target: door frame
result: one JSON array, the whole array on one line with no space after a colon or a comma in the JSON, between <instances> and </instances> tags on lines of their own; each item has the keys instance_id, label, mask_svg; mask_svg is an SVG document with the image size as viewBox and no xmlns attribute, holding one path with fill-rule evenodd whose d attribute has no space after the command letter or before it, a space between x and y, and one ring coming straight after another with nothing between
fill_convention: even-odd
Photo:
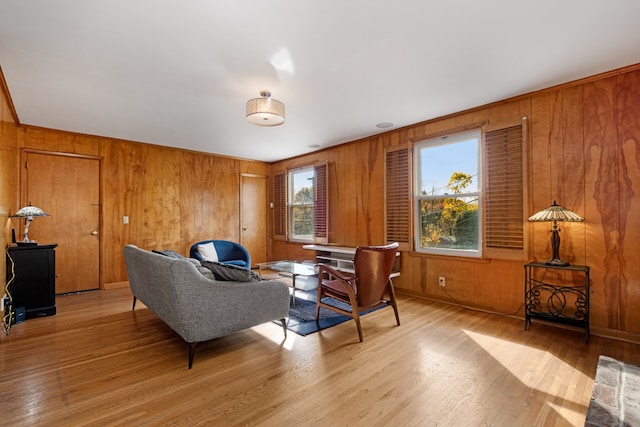
<instances>
[{"instance_id":1,"label":"door frame","mask_svg":"<svg viewBox=\"0 0 640 427\"><path fill-rule=\"evenodd\" d=\"M90 160L98 160L98 205L99 207L98 220L98 285L100 290L104 289L103 271L102 264L103 263L104 241L102 238L103 230L103 184L102 169L103 157L99 156L73 153L54 151L25 148L20 149L20 198L23 202L22 206L27 206L29 202L27 199L28 190L27 185L27 178L26 167L27 157L29 153L47 155L66 157L71 157Z\"/></svg>"}]
</instances>

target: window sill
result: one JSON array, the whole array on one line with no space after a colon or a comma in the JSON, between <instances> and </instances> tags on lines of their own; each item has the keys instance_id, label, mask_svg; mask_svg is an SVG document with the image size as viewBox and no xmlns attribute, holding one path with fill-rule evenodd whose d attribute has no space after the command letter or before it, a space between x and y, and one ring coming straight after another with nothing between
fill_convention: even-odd
<instances>
[{"instance_id":1,"label":"window sill","mask_svg":"<svg viewBox=\"0 0 640 427\"><path fill-rule=\"evenodd\" d=\"M304 245L309 244L313 244L314 242L314 240L313 239L309 240L302 240L294 239L291 239L287 240L287 243L298 244L302 244Z\"/></svg>"},{"instance_id":2,"label":"window sill","mask_svg":"<svg viewBox=\"0 0 640 427\"><path fill-rule=\"evenodd\" d=\"M488 264L495 259L483 257L472 257L455 255L451 255L433 254L421 252L413 251L407 251L408 255L414 257L434 259L440 260L459 261L473 263L484 264Z\"/></svg>"}]
</instances>

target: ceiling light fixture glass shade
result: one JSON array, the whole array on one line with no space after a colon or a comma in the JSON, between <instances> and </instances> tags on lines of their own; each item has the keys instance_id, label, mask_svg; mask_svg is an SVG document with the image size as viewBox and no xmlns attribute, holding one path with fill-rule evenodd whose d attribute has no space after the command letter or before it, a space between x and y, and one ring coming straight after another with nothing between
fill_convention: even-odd
<instances>
[{"instance_id":1,"label":"ceiling light fixture glass shade","mask_svg":"<svg viewBox=\"0 0 640 427\"><path fill-rule=\"evenodd\" d=\"M553 204L547 208L544 209L529 217L528 220L534 222L553 222L551 233L552 258L544 263L548 265L561 266L569 265L569 263L560 259L559 254L560 239L559 234L560 230L557 225L557 221L570 222L580 222L584 221L584 218L557 204L555 200L554 200Z\"/></svg>"},{"instance_id":2,"label":"ceiling light fixture glass shade","mask_svg":"<svg viewBox=\"0 0 640 427\"><path fill-rule=\"evenodd\" d=\"M34 217L47 216L49 215L37 206L28 205L18 210L11 218L26 218L26 220L23 235L23 240L20 242L15 242L19 245L21 244L28 245L33 245L37 244L36 242L29 240L28 233L30 224Z\"/></svg>"},{"instance_id":3,"label":"ceiling light fixture glass shade","mask_svg":"<svg viewBox=\"0 0 640 427\"><path fill-rule=\"evenodd\" d=\"M267 91L260 92L261 98L255 98L247 101L246 108L246 117L249 122L255 125L262 126L277 126L283 124L285 120L285 108L283 102L271 98L271 93Z\"/></svg>"}]
</instances>

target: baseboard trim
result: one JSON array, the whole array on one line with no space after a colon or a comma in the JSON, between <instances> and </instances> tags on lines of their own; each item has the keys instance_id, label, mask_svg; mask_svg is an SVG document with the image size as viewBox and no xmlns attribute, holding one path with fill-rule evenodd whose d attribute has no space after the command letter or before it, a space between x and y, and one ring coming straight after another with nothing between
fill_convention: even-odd
<instances>
[{"instance_id":1,"label":"baseboard trim","mask_svg":"<svg viewBox=\"0 0 640 427\"><path fill-rule=\"evenodd\" d=\"M103 287L104 290L117 289L125 288L129 287L129 282L127 281L122 281L124 282L119 282L105 283Z\"/></svg>"}]
</instances>

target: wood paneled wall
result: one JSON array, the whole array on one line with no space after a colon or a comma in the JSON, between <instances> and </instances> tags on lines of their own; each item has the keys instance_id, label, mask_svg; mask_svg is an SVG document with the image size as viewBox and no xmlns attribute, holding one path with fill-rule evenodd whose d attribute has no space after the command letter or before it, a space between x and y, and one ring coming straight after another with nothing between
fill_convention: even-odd
<instances>
[{"instance_id":1,"label":"wood paneled wall","mask_svg":"<svg viewBox=\"0 0 640 427\"><path fill-rule=\"evenodd\" d=\"M238 241L240 237L240 173L269 176L272 168L268 163L244 160L126 141L16 125L13 121L3 121L0 130L0 218L6 225L2 243L4 248L10 239L11 221L8 217L20 207L19 162L21 148L97 156L101 158L101 251L100 282L103 286L128 280L121 249L126 244L133 244L146 249L175 249L186 256L191 245L199 240L218 238ZM2 118L11 120L4 92ZM122 224L122 216L129 216L129 224ZM5 271L3 255L1 274L4 279Z\"/></svg>"},{"instance_id":2,"label":"wood paneled wall","mask_svg":"<svg viewBox=\"0 0 640 427\"><path fill-rule=\"evenodd\" d=\"M240 173L266 174L329 160L330 242L348 246L384 243L384 148L405 146L428 135L483 122L496 126L518 122L526 115L528 124L527 209L531 214L551 204L553 200L585 217L585 223L563 224L561 256L573 263L592 266L591 320L594 331L640 341L640 255L635 247L640 237L640 152L640 69L639 65L392 131L272 165L145 144L15 125L4 92L0 103L2 122L0 129L0 220L5 222L2 245L9 240L11 223L7 216L19 207L19 149L26 148L101 156L102 239L101 280L102 285L127 280L121 249L127 242L149 249L171 248L186 254L191 243L211 236L239 240ZM523 316L523 261L548 259L550 253L548 224L525 223L527 241L526 260L472 259L401 253L401 276L395 281L398 291L498 312ZM314 256L297 244L271 240L269 259L309 259ZM447 277L446 294L437 284L438 275ZM130 217L129 225L121 224L124 214Z\"/></svg>"},{"instance_id":3,"label":"wood paneled wall","mask_svg":"<svg viewBox=\"0 0 640 427\"><path fill-rule=\"evenodd\" d=\"M213 238L226 239L236 241L240 240L240 173L270 175L270 164L210 155L163 147L112 140L101 143L103 162L103 239L104 245L102 261L104 284L127 280L121 248L129 243L148 249L174 249L187 256L192 244L198 241ZM129 225L121 224L124 215L129 216Z\"/></svg>"},{"instance_id":4,"label":"wood paneled wall","mask_svg":"<svg viewBox=\"0 0 640 427\"><path fill-rule=\"evenodd\" d=\"M15 122L12 109L5 94L6 90L0 68L0 219L2 227L2 231L0 234L0 247L4 249L11 241L11 231L14 219L10 219L9 215L15 213L18 202L18 164L19 156L17 147L18 145L18 128ZM5 253L3 249L0 258L0 281L1 285L0 294L0 298L4 293L4 284L6 280L6 264Z\"/></svg>"},{"instance_id":5,"label":"wood paneled wall","mask_svg":"<svg viewBox=\"0 0 640 427\"><path fill-rule=\"evenodd\" d=\"M479 123L488 123L491 128L520 122L525 116L528 124L526 210L531 214L550 205L554 200L586 218L584 223L561 224L561 257L571 263L589 265L591 269L591 320L593 331L640 342L640 251L635 250L640 237L640 157L640 65L623 69L404 128L274 164L274 171L326 160L330 161L330 242L346 246L384 243L383 156L385 148L406 145L430 135ZM527 242L525 259L516 261L435 256L406 252L401 256L401 275L395 282L398 291L502 313L523 316L523 262L532 260L543 261L550 257L549 224L527 222L525 226ZM312 255L295 244L274 242L273 257L287 259L313 259ZM446 294L438 285L438 276L446 276Z\"/></svg>"}]
</instances>

